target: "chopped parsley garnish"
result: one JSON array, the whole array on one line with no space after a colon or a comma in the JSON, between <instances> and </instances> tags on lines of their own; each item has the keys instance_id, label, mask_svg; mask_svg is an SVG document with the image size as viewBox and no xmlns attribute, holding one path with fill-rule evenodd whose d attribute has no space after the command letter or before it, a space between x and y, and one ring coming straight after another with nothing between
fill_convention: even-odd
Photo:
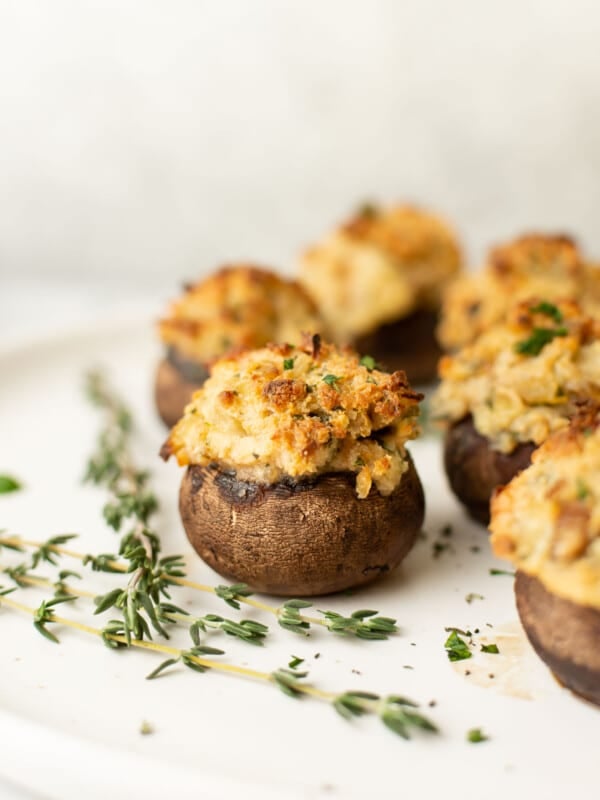
<instances>
[{"instance_id":1,"label":"chopped parsley garnish","mask_svg":"<svg viewBox=\"0 0 600 800\"><path fill-rule=\"evenodd\" d=\"M340 377L330 374L323 376L323 381L327 384L332 387L338 382L340 381Z\"/></svg>"},{"instance_id":2,"label":"chopped parsley garnish","mask_svg":"<svg viewBox=\"0 0 600 800\"><path fill-rule=\"evenodd\" d=\"M10 476L4 475L0 475L0 494L5 494L17 491L19 491L22 487L21 483L16 479Z\"/></svg>"},{"instance_id":3,"label":"chopped parsley garnish","mask_svg":"<svg viewBox=\"0 0 600 800\"><path fill-rule=\"evenodd\" d=\"M529 309L533 313L541 313L553 319L558 325L563 321L563 315L559 308L555 305L546 301L543 301Z\"/></svg>"},{"instance_id":4,"label":"chopped parsley garnish","mask_svg":"<svg viewBox=\"0 0 600 800\"><path fill-rule=\"evenodd\" d=\"M484 644L481 645L481 652L493 654L499 654L499 651L500 653L498 646L494 643L492 643L488 645Z\"/></svg>"},{"instance_id":5,"label":"chopped parsley garnish","mask_svg":"<svg viewBox=\"0 0 600 800\"><path fill-rule=\"evenodd\" d=\"M480 594L472 592L473 593L468 593L465 598L466 602L470 604L476 599L483 600L484 596Z\"/></svg>"},{"instance_id":6,"label":"chopped parsley garnish","mask_svg":"<svg viewBox=\"0 0 600 800\"><path fill-rule=\"evenodd\" d=\"M449 543L441 541L435 541L432 545L432 552L433 558L437 558L443 553L447 551L452 551L452 547Z\"/></svg>"},{"instance_id":7,"label":"chopped parsley garnish","mask_svg":"<svg viewBox=\"0 0 600 800\"><path fill-rule=\"evenodd\" d=\"M376 366L376 361L372 356L368 355L363 355L360 360L360 365L364 366L370 373Z\"/></svg>"},{"instance_id":8,"label":"chopped parsley garnish","mask_svg":"<svg viewBox=\"0 0 600 800\"><path fill-rule=\"evenodd\" d=\"M293 356L292 358L288 358L284 359L283 364L283 369L285 370L289 370L293 369L294 365L295 359Z\"/></svg>"},{"instance_id":9,"label":"chopped parsley garnish","mask_svg":"<svg viewBox=\"0 0 600 800\"><path fill-rule=\"evenodd\" d=\"M489 573L491 576L504 575L514 577L516 572L512 571L494 568L490 568Z\"/></svg>"},{"instance_id":10,"label":"chopped parsley garnish","mask_svg":"<svg viewBox=\"0 0 600 800\"><path fill-rule=\"evenodd\" d=\"M488 740L490 738L484 734L481 728L473 728L468 731L466 735L467 741L471 743L480 743Z\"/></svg>"},{"instance_id":11,"label":"chopped parsley garnish","mask_svg":"<svg viewBox=\"0 0 600 800\"><path fill-rule=\"evenodd\" d=\"M577 499L581 501L586 499L589 495L589 490L586 484L581 478L577 478L576 484L577 488Z\"/></svg>"},{"instance_id":12,"label":"chopped parsley garnish","mask_svg":"<svg viewBox=\"0 0 600 800\"><path fill-rule=\"evenodd\" d=\"M140 734L144 736L150 735L154 733L154 729L152 725L148 722L144 720L140 726Z\"/></svg>"},{"instance_id":13,"label":"chopped parsley garnish","mask_svg":"<svg viewBox=\"0 0 600 800\"><path fill-rule=\"evenodd\" d=\"M294 669L300 664L304 662L304 659L297 656L292 655L291 660L288 665L289 669Z\"/></svg>"},{"instance_id":14,"label":"chopped parsley garnish","mask_svg":"<svg viewBox=\"0 0 600 800\"><path fill-rule=\"evenodd\" d=\"M564 327L554 329L548 328L535 328L530 336L526 339L517 343L515 346L515 351L523 355L537 356L545 346L558 337L563 337L568 334L568 330Z\"/></svg>"},{"instance_id":15,"label":"chopped parsley garnish","mask_svg":"<svg viewBox=\"0 0 600 800\"><path fill-rule=\"evenodd\" d=\"M447 652L448 658L451 662L454 662L471 658L472 654L467 644L458 634L456 630L452 630L447 639L444 645Z\"/></svg>"}]
</instances>

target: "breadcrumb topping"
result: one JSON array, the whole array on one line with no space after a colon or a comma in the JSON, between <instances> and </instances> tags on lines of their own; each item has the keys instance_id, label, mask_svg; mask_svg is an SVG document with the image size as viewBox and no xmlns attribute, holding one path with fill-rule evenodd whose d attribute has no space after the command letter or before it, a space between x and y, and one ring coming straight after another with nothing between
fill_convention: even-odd
<instances>
[{"instance_id":1,"label":"breadcrumb topping","mask_svg":"<svg viewBox=\"0 0 600 800\"><path fill-rule=\"evenodd\" d=\"M491 543L497 556L511 560L518 569L536 577L554 594L580 604L600 608L600 412L596 409L584 409L569 428L555 434L533 453L531 465L495 494L491 508Z\"/></svg>"},{"instance_id":2,"label":"breadcrumb topping","mask_svg":"<svg viewBox=\"0 0 600 800\"><path fill-rule=\"evenodd\" d=\"M321 242L307 251L301 263L301 280L318 303L325 318L338 341L346 343L359 336L373 331L381 325L401 318L420 308L438 308L444 287L461 268L461 253L454 233L440 218L412 207L400 206L387 209L367 207Z\"/></svg>"},{"instance_id":3,"label":"breadcrumb topping","mask_svg":"<svg viewBox=\"0 0 600 800\"><path fill-rule=\"evenodd\" d=\"M207 278L186 288L185 293L171 304L168 316L159 322L159 335L163 342L191 360L207 363L231 350L265 346L270 341L285 341L298 342L303 331L323 330L324 326L313 301L297 282L286 280L269 271L249 265L242 264L224 268Z\"/></svg>"},{"instance_id":4,"label":"breadcrumb topping","mask_svg":"<svg viewBox=\"0 0 600 800\"><path fill-rule=\"evenodd\" d=\"M240 479L271 484L285 478L306 478L332 472L352 472L356 474L356 490L359 498L367 497L373 483L382 495L389 495L399 484L408 464L405 443L418 435L419 395L412 390L403 372L386 373L372 366L372 359L361 359L356 353L324 343L316 336L306 336L301 346L275 345L222 358L213 365L210 377L195 395L163 448L162 456L174 455L180 465L207 465L215 462L225 469L234 469Z\"/></svg>"},{"instance_id":5,"label":"breadcrumb topping","mask_svg":"<svg viewBox=\"0 0 600 800\"><path fill-rule=\"evenodd\" d=\"M518 304L511 309L505 322L494 325L473 344L440 360L439 370L442 381L432 401L433 415L449 423L463 419L470 414L478 432L489 439L495 449L507 453L523 442L541 443L552 433L568 425L573 401L588 398L600 398L600 322L584 314L576 302L563 301L552 304L545 300L532 300Z\"/></svg>"},{"instance_id":6,"label":"breadcrumb topping","mask_svg":"<svg viewBox=\"0 0 600 800\"><path fill-rule=\"evenodd\" d=\"M574 240L566 236L531 234L521 237L491 250L486 265L479 273L461 276L449 286L444 296L438 334L439 341L446 350L454 350L469 344L492 325L503 319L512 304L535 296L554 301L564 298L576 299L590 315L600 317L600 268L585 262Z\"/></svg>"}]
</instances>

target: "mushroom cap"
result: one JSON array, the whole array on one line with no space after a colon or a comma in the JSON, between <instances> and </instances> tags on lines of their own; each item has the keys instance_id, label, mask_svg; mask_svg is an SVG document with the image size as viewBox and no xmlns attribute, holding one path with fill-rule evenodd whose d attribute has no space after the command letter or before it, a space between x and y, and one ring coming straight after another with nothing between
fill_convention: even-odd
<instances>
[{"instance_id":1,"label":"mushroom cap","mask_svg":"<svg viewBox=\"0 0 600 800\"><path fill-rule=\"evenodd\" d=\"M560 597L547 589L539 579L521 571L516 571L515 592L520 619L533 648L562 684L588 701L600 705L600 649L597 644L600 639L600 610L579 604Z\"/></svg>"},{"instance_id":2,"label":"mushroom cap","mask_svg":"<svg viewBox=\"0 0 600 800\"><path fill-rule=\"evenodd\" d=\"M490 502L496 488L507 483L520 472L529 465L532 454L536 446L532 443L521 443L510 453L503 453L493 448L489 440L476 431L471 415L450 426L446 434L444 445L444 465L452 490L474 519L487 526L490 519Z\"/></svg>"},{"instance_id":3,"label":"mushroom cap","mask_svg":"<svg viewBox=\"0 0 600 800\"><path fill-rule=\"evenodd\" d=\"M365 584L393 570L410 550L421 528L424 516L424 498L422 486L409 456L409 467L393 494L383 497L374 487L365 499L358 499L354 489L354 475L347 473L323 474L312 480L284 481L271 485L240 481L234 473L224 471L215 466L190 466L183 479L180 492L180 511L186 533L193 547L207 564L229 580L246 583L254 590L285 596L308 596L326 594Z\"/></svg>"}]
</instances>

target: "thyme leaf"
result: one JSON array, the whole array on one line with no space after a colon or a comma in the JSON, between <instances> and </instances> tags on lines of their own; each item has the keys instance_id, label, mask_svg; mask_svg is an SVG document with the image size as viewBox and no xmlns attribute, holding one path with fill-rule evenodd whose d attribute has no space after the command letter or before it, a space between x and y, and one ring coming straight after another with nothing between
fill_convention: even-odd
<instances>
[{"instance_id":1,"label":"thyme leaf","mask_svg":"<svg viewBox=\"0 0 600 800\"><path fill-rule=\"evenodd\" d=\"M490 739L486 734L484 734L481 728L473 728L467 731L466 738L469 743L481 743Z\"/></svg>"},{"instance_id":2,"label":"thyme leaf","mask_svg":"<svg viewBox=\"0 0 600 800\"><path fill-rule=\"evenodd\" d=\"M23 488L21 483L15 478L11 476L7 475L0 475L0 494L6 494L15 492L20 490Z\"/></svg>"}]
</instances>

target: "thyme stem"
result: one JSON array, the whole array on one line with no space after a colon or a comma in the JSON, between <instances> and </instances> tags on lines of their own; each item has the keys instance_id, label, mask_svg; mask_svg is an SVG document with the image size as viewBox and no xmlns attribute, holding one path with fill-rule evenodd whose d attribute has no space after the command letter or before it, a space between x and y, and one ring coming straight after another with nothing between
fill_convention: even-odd
<instances>
[{"instance_id":1,"label":"thyme stem","mask_svg":"<svg viewBox=\"0 0 600 800\"><path fill-rule=\"evenodd\" d=\"M43 588L53 588L56 583L47 578L25 574L18 576L17 583ZM81 589L76 589L61 582L61 594L64 594L75 597L86 597L92 599L96 597L97 593ZM7 572L5 565L0 565L0 572Z\"/></svg>"},{"instance_id":2,"label":"thyme stem","mask_svg":"<svg viewBox=\"0 0 600 800\"><path fill-rule=\"evenodd\" d=\"M71 619L59 616L53 616L52 623L62 625L99 638L106 638L123 645L166 655L179 659L185 651L175 647L153 641L132 639L128 642L126 635L106 633L99 629ZM276 682L271 673L256 670L231 664L227 664L197 656L190 656L191 660L198 665L208 669L213 669L221 672L234 674L261 681L272 683ZM297 687L298 692L332 703L337 697L336 693L324 691L310 685L299 683ZM0 597L0 604L29 615L35 617L37 610L4 595Z\"/></svg>"},{"instance_id":3,"label":"thyme stem","mask_svg":"<svg viewBox=\"0 0 600 800\"><path fill-rule=\"evenodd\" d=\"M53 642L59 641L47 628L48 624L58 624L98 638L111 647L131 647L168 656L166 660L147 677L155 678L164 670L178 662L197 671L211 670L274 685L291 697L307 696L330 705L346 720L368 714L377 716L385 726L403 738L409 739L413 728L436 734L437 728L430 720L417 711L417 704L403 696L391 695L382 697L376 694L361 691L337 693L326 691L302 682L306 674L280 668L270 673L234 664L227 664L204 657L203 652L221 654L222 651L198 647L188 651L160 643L135 638L117 631L123 630L122 623L113 623L117 627L100 629L54 614L53 606L68 598L60 598L44 603L37 609L21 603L7 596L6 592L0 592L0 605L31 616L38 631Z\"/></svg>"},{"instance_id":4,"label":"thyme stem","mask_svg":"<svg viewBox=\"0 0 600 800\"><path fill-rule=\"evenodd\" d=\"M73 558L80 561L85 561L90 556L59 545L47 545L43 542L14 536L6 537L0 535L0 546L4 545L10 547L25 547L35 549L45 546L56 554ZM162 574L160 578L176 585L215 595L217 593L214 587L184 578L170 575ZM282 612L281 607L276 607L250 597L236 595L236 601L266 612L279 618ZM329 628L329 623L327 619L320 618L299 613L297 619L309 625L318 625ZM125 563L107 558L105 563L114 572L126 573L128 569Z\"/></svg>"}]
</instances>

